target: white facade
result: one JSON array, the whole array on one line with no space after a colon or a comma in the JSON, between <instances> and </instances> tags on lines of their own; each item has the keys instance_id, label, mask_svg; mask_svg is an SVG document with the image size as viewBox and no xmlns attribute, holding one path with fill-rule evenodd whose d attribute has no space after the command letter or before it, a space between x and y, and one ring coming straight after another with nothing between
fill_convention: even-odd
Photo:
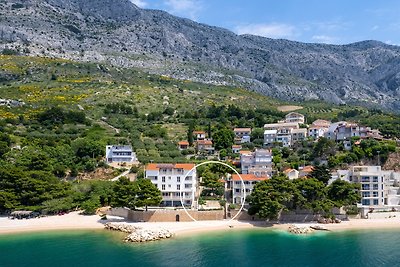
<instances>
[{"instance_id":1,"label":"white facade","mask_svg":"<svg viewBox=\"0 0 400 267\"><path fill-rule=\"evenodd\" d=\"M396 208L400 207L400 174L390 170L388 171L381 169L381 166L355 166L348 170L338 170L333 178L346 180L350 182L361 184L361 200L360 207L369 209L372 208Z\"/></svg>"},{"instance_id":2,"label":"white facade","mask_svg":"<svg viewBox=\"0 0 400 267\"><path fill-rule=\"evenodd\" d=\"M242 174L240 175L243 180L243 183L237 174L233 174L232 177L232 199L234 204L239 204L239 205L245 202L246 197L250 195L253 190L255 184L256 184L261 181L268 179L268 176L258 177L256 175L252 174Z\"/></svg>"},{"instance_id":3,"label":"white facade","mask_svg":"<svg viewBox=\"0 0 400 267\"><path fill-rule=\"evenodd\" d=\"M155 164L153 163L146 166L145 175L146 178L151 180L154 185L161 191L163 200L162 205L164 206L177 207L181 206L181 193L184 206L196 207L196 202L197 176L196 169L195 169L189 173L190 170L196 166L193 164Z\"/></svg>"},{"instance_id":4,"label":"white facade","mask_svg":"<svg viewBox=\"0 0 400 267\"><path fill-rule=\"evenodd\" d=\"M320 137L324 137L326 131L327 133L328 129L327 127L314 126L310 126L308 130L308 136L311 138L315 139L319 139Z\"/></svg>"},{"instance_id":5,"label":"white facade","mask_svg":"<svg viewBox=\"0 0 400 267\"><path fill-rule=\"evenodd\" d=\"M299 113L295 112L290 112L292 113L288 113L285 117L285 122L290 123L295 123L304 124L305 122L305 116Z\"/></svg>"},{"instance_id":6,"label":"white facade","mask_svg":"<svg viewBox=\"0 0 400 267\"><path fill-rule=\"evenodd\" d=\"M106 162L109 163L117 162L120 163L131 163L137 160L136 155L133 151L131 146L123 145L110 145L106 146Z\"/></svg>"},{"instance_id":7,"label":"white facade","mask_svg":"<svg viewBox=\"0 0 400 267\"><path fill-rule=\"evenodd\" d=\"M244 174L254 174L257 176L272 176L272 158L273 160L272 152L269 150L260 149L253 152L242 153L240 157L241 165L241 172Z\"/></svg>"}]
</instances>

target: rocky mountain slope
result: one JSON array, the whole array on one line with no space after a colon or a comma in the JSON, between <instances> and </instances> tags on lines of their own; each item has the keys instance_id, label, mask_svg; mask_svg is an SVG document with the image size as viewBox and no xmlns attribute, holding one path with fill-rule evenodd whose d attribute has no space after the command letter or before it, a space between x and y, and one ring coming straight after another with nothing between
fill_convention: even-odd
<instances>
[{"instance_id":1,"label":"rocky mountain slope","mask_svg":"<svg viewBox=\"0 0 400 267\"><path fill-rule=\"evenodd\" d=\"M250 35L237 35L225 29L210 26L173 16L163 11L140 9L128 0L0 0L0 49L8 48L17 49L23 54L52 56L84 61L100 61L123 67L139 67L153 73L166 75L176 78L215 84L227 84L240 86L271 96L286 100L297 100L322 99L336 103L355 103L370 106L377 106L396 111L400 110L400 47L387 45L376 41L367 41L346 45L307 44L285 40L276 40Z\"/></svg>"}]
</instances>

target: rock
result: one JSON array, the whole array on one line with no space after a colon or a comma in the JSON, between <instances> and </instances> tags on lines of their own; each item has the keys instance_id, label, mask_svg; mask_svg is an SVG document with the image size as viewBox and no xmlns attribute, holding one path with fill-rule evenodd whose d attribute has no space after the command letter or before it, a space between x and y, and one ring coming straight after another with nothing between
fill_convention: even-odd
<instances>
[{"instance_id":1,"label":"rock","mask_svg":"<svg viewBox=\"0 0 400 267\"><path fill-rule=\"evenodd\" d=\"M114 231L118 231L127 233L131 233L137 230L142 229L141 227L132 225L131 224L119 223L106 223L105 225L105 229Z\"/></svg>"},{"instance_id":2,"label":"rock","mask_svg":"<svg viewBox=\"0 0 400 267\"><path fill-rule=\"evenodd\" d=\"M307 226L305 227L301 227L293 225L290 225L288 229L289 234L290 233L297 234L308 234L313 232L313 229Z\"/></svg>"},{"instance_id":3,"label":"rock","mask_svg":"<svg viewBox=\"0 0 400 267\"><path fill-rule=\"evenodd\" d=\"M126 242L146 242L159 240L168 238L172 237L172 233L168 230L164 229L152 230L146 229L142 229L134 232L127 236L124 240Z\"/></svg>"}]
</instances>

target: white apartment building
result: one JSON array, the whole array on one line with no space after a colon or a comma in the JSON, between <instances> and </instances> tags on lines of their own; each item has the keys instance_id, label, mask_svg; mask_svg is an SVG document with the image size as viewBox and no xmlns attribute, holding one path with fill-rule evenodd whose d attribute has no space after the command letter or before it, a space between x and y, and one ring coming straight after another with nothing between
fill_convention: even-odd
<instances>
[{"instance_id":1,"label":"white apartment building","mask_svg":"<svg viewBox=\"0 0 400 267\"><path fill-rule=\"evenodd\" d=\"M196 207L196 202L197 176L196 169L195 169L189 173L190 170L196 166L193 164L163 164L151 163L146 166L145 173L145 177L151 180L154 185L161 191L163 200L162 203L163 206L176 207L181 206L181 193L184 206Z\"/></svg>"},{"instance_id":2,"label":"white apartment building","mask_svg":"<svg viewBox=\"0 0 400 267\"><path fill-rule=\"evenodd\" d=\"M241 172L244 174L253 174L257 176L272 176L272 160L273 158L271 150L259 149L254 152L246 151L242 151L240 156L241 168Z\"/></svg>"},{"instance_id":3,"label":"white apartment building","mask_svg":"<svg viewBox=\"0 0 400 267\"><path fill-rule=\"evenodd\" d=\"M232 199L234 204L239 204L239 205L245 202L246 197L250 195L253 190L255 184L256 184L261 181L266 180L270 177L268 176L263 176L259 177L253 174L242 174L240 175L243 180L243 184L238 174L233 174L231 178L232 180ZM244 187L243 185L244 182Z\"/></svg>"},{"instance_id":4,"label":"white apartment building","mask_svg":"<svg viewBox=\"0 0 400 267\"><path fill-rule=\"evenodd\" d=\"M290 112L292 113L288 113L285 117L285 122L288 123L295 123L304 124L305 122L305 116L299 113L295 112Z\"/></svg>"},{"instance_id":5,"label":"white apartment building","mask_svg":"<svg viewBox=\"0 0 400 267\"><path fill-rule=\"evenodd\" d=\"M400 173L397 173L391 170L386 171L381 169L381 166L355 166L347 170L339 170L333 175L333 179L342 179L351 182L361 184L361 203L358 204L363 210L363 215L365 215L371 208L379 210L380 209L382 210L394 208L398 209L400 206Z\"/></svg>"},{"instance_id":6,"label":"white apartment building","mask_svg":"<svg viewBox=\"0 0 400 267\"><path fill-rule=\"evenodd\" d=\"M118 163L131 163L137 160L136 155L133 151L131 146L125 145L110 145L106 146L106 162L109 163L117 162Z\"/></svg>"},{"instance_id":7,"label":"white apartment building","mask_svg":"<svg viewBox=\"0 0 400 267\"><path fill-rule=\"evenodd\" d=\"M269 147L273 146L274 143L279 143L281 146L286 147L291 147L294 143L302 141L306 139L307 135L307 129L305 128L298 128L282 127L284 128L271 129L273 130L269 129L264 131L264 146ZM266 127L269 128L273 128L270 126Z\"/></svg>"}]
</instances>

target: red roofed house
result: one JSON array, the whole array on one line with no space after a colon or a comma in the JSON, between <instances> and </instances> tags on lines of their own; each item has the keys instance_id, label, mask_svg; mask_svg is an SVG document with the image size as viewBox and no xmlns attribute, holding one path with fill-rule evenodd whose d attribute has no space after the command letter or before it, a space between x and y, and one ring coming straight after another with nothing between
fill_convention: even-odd
<instances>
[{"instance_id":1,"label":"red roofed house","mask_svg":"<svg viewBox=\"0 0 400 267\"><path fill-rule=\"evenodd\" d=\"M295 169L288 169L282 172L287 175L290 180L297 179L299 178L299 171Z\"/></svg>"},{"instance_id":2,"label":"red roofed house","mask_svg":"<svg viewBox=\"0 0 400 267\"><path fill-rule=\"evenodd\" d=\"M206 133L203 131L194 131L193 133L195 140L204 140L206 137Z\"/></svg>"},{"instance_id":3,"label":"red roofed house","mask_svg":"<svg viewBox=\"0 0 400 267\"><path fill-rule=\"evenodd\" d=\"M236 204L240 204L244 201L246 197L250 195L252 191L255 184L261 181L267 180L270 177L268 176L257 177L255 174L241 174L240 176L236 174L233 174L231 178L232 182L232 195L233 203ZM240 177L244 180L242 184ZM244 182L244 188L243 185Z\"/></svg>"},{"instance_id":4,"label":"red roofed house","mask_svg":"<svg viewBox=\"0 0 400 267\"><path fill-rule=\"evenodd\" d=\"M314 167L312 166L304 166L302 169L298 168L300 169L299 174L299 178L306 177L313 171Z\"/></svg>"},{"instance_id":5,"label":"red roofed house","mask_svg":"<svg viewBox=\"0 0 400 267\"><path fill-rule=\"evenodd\" d=\"M232 153L237 153L235 154L239 153L242 148L242 145L232 145Z\"/></svg>"},{"instance_id":6,"label":"red roofed house","mask_svg":"<svg viewBox=\"0 0 400 267\"><path fill-rule=\"evenodd\" d=\"M178 142L178 149L181 150L185 150L189 148L189 142L187 141L182 141Z\"/></svg>"},{"instance_id":7,"label":"red roofed house","mask_svg":"<svg viewBox=\"0 0 400 267\"><path fill-rule=\"evenodd\" d=\"M213 154L215 149L214 150L213 143L211 140L198 140L197 142L196 140L197 147L197 151L200 152L207 152L209 154Z\"/></svg>"},{"instance_id":8,"label":"red roofed house","mask_svg":"<svg viewBox=\"0 0 400 267\"><path fill-rule=\"evenodd\" d=\"M175 164L151 163L146 166L145 173L145 177L150 180L161 191L163 200L161 204L163 206L177 207L181 206L181 193L182 195L183 204L191 207L195 207L195 199L197 176L195 164Z\"/></svg>"}]
</instances>

